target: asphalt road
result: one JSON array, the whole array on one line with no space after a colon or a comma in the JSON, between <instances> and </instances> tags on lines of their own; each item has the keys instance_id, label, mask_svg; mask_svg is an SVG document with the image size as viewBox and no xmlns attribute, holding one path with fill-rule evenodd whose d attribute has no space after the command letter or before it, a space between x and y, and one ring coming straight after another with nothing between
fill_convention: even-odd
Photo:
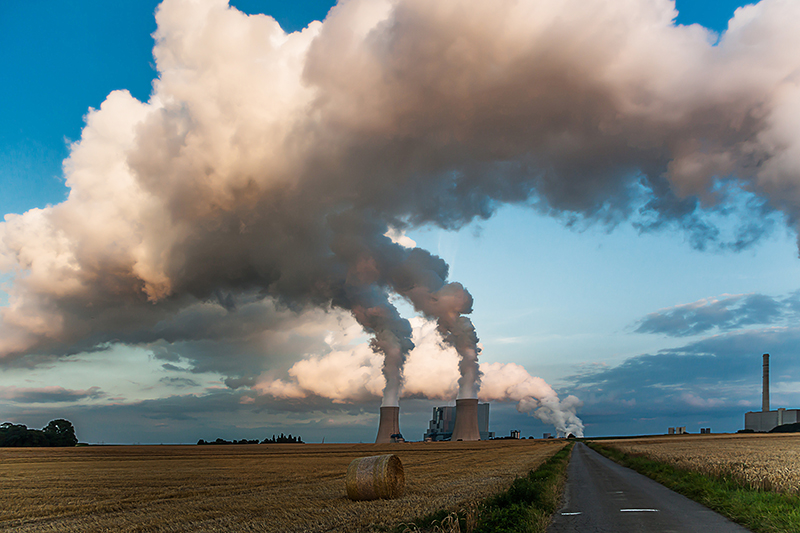
<instances>
[{"instance_id":1,"label":"asphalt road","mask_svg":"<svg viewBox=\"0 0 800 533\"><path fill-rule=\"evenodd\" d=\"M576 443L569 465L563 507L555 516L547 533L625 533L632 532L655 533L669 532L684 533L698 532L705 533L745 533L749 531L701 505L630 469L621 466L595 452L582 443Z\"/></svg>"}]
</instances>

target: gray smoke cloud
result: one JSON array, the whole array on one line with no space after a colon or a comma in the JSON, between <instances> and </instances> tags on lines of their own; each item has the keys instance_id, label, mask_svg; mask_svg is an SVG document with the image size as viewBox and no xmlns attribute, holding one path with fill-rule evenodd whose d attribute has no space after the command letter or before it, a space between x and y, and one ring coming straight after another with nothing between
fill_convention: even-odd
<instances>
[{"instance_id":1,"label":"gray smoke cloud","mask_svg":"<svg viewBox=\"0 0 800 533\"><path fill-rule=\"evenodd\" d=\"M70 197L62 204L8 216L0 226L0 269L14 274L7 307L0 309L0 357L8 365L90 349L108 342L153 338L158 325L189 309L213 302L227 313L236 313L238 297L258 298L297 314L314 308L347 310L373 338L372 346L384 356L385 405L398 400L404 362L413 345L410 326L390 301L393 294L405 298L436 327L460 355L459 397L475 397L480 386L477 335L468 317L473 299L462 285L448 280L448 266L432 253L394 243L386 233L431 224L453 229L488 217L502 204L523 203L572 223L583 221L615 224L630 218L644 231L675 226L688 233L697 248L721 240L706 213L726 211L736 189L751 196L745 211L755 215L779 211L794 228L800 212L798 125L800 121L800 36L795 27L800 5L792 0L765 0L738 10L720 39L701 27L674 25L675 9L671 0L500 0L490 3L471 0L345 0L332 9L325 21L288 35L268 15L245 16L221 0L166 0L158 7L154 54L159 77L146 104L118 90L88 114L86 126L64 167ZM737 250L756 240L763 229L746 216L734 241L718 243Z\"/></svg>"}]
</instances>

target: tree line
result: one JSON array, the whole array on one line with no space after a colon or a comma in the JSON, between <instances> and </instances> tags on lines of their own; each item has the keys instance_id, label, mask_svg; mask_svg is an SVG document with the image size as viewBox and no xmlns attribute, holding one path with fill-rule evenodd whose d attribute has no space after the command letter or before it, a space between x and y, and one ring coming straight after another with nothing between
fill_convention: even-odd
<instances>
[{"instance_id":1,"label":"tree line","mask_svg":"<svg viewBox=\"0 0 800 533\"><path fill-rule=\"evenodd\" d=\"M54 447L75 446L78 442L73 425L66 419L57 419L49 422L47 426L41 429L29 429L25 425L6 422L0 425L0 447Z\"/></svg>"},{"instance_id":2,"label":"tree line","mask_svg":"<svg viewBox=\"0 0 800 533\"><path fill-rule=\"evenodd\" d=\"M218 437L215 441L205 441L204 439L200 439L197 443L197 445L218 445L241 444L274 444L279 443L304 444L304 443L300 436L285 435L282 433L277 438L274 434L271 439L267 438L259 442L258 439L249 440L245 439L228 441Z\"/></svg>"}]
</instances>

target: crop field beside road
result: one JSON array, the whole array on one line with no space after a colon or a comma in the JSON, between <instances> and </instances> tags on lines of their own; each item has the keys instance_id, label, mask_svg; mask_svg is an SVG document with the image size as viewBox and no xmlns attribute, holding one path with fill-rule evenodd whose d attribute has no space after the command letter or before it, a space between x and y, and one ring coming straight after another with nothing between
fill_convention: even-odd
<instances>
[{"instance_id":1,"label":"crop field beside road","mask_svg":"<svg viewBox=\"0 0 800 533\"><path fill-rule=\"evenodd\" d=\"M800 493L800 434L711 434L707 435L674 435L633 439L613 439L598 441L604 446L613 447L627 454L640 455L678 467L716 476L730 475L744 482L751 487L779 492Z\"/></svg>"},{"instance_id":2,"label":"crop field beside road","mask_svg":"<svg viewBox=\"0 0 800 533\"><path fill-rule=\"evenodd\" d=\"M69 448L0 448L0 529L18 532L121 531L331 531L348 532L382 530L441 509L459 508L507 488L515 478L540 465L565 445L563 441L508 440L487 442L425 443L383 445L368 444L244 445L206 446L100 446ZM352 503L345 495L345 478L347 467L353 458L389 453L398 454L405 468L406 492L401 499Z\"/></svg>"}]
</instances>

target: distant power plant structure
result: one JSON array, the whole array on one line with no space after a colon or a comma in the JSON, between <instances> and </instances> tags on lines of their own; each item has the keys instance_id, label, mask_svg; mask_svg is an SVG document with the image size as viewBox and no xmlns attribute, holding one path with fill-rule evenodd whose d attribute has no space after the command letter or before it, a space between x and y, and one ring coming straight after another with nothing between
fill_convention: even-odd
<instances>
[{"instance_id":1,"label":"distant power plant structure","mask_svg":"<svg viewBox=\"0 0 800 533\"><path fill-rule=\"evenodd\" d=\"M763 354L762 377L762 410L758 411L745 413L745 430L751 430L757 432L768 432L779 426L787 424L794 424L800 422L800 410L796 409L788 409L780 408L774 411L770 411L769 372L769 354Z\"/></svg>"},{"instance_id":2,"label":"distant power plant structure","mask_svg":"<svg viewBox=\"0 0 800 533\"><path fill-rule=\"evenodd\" d=\"M429 423L429 427L423 437L425 441L461 440L465 441L486 440L494 437L494 432L489 432L489 417L490 403L479 403L477 399L458 399L455 406L434 407L432 418Z\"/></svg>"},{"instance_id":3,"label":"distant power plant structure","mask_svg":"<svg viewBox=\"0 0 800 533\"><path fill-rule=\"evenodd\" d=\"M668 427L668 435L683 435L688 433L686 426L682 426L678 427ZM711 428L700 428L700 434L711 434Z\"/></svg>"}]
</instances>

